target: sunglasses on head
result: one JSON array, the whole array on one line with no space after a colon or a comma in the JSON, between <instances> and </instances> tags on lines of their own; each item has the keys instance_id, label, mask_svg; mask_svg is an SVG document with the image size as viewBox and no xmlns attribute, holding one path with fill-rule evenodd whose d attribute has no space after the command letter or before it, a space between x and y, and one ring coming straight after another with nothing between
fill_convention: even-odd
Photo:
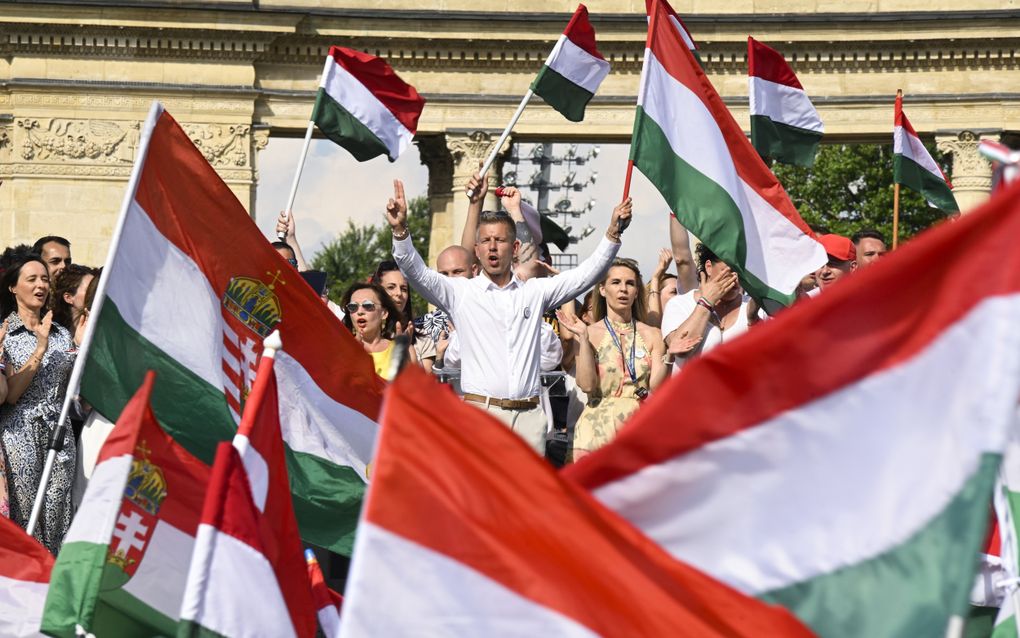
<instances>
[{"instance_id":1,"label":"sunglasses on head","mask_svg":"<svg viewBox=\"0 0 1020 638\"><path fill-rule=\"evenodd\" d=\"M346 309L348 313L352 314L356 313L359 307L363 308L367 312L371 312L375 310L376 306L375 302L369 300L365 300L359 304L355 302L351 302L346 305Z\"/></svg>"}]
</instances>

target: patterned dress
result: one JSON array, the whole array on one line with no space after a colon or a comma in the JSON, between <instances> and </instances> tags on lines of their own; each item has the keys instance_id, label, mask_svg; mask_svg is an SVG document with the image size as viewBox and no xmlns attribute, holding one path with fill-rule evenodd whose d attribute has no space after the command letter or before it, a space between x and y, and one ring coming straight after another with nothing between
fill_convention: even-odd
<instances>
[{"instance_id":1,"label":"patterned dress","mask_svg":"<svg viewBox=\"0 0 1020 638\"><path fill-rule=\"evenodd\" d=\"M649 389L652 364L652 350L644 341L640 334L636 334L635 361L637 384L632 383L622 353L607 330L595 352L599 387L588 399L588 403L575 425L573 442L574 450L593 451L612 440L623 423L641 405L636 393L638 387ZM620 339L622 348L629 358L633 336L631 324L618 324L614 322L612 326Z\"/></svg>"},{"instance_id":2,"label":"patterned dress","mask_svg":"<svg viewBox=\"0 0 1020 638\"><path fill-rule=\"evenodd\" d=\"M0 409L0 440L7 463L6 477L10 495L10 518L23 527L27 527L48 450L49 435L58 418L70 374L77 352L71 334L55 322L51 328L47 349L39 369L26 390L14 405L4 404ZM72 429L68 423L63 448L56 456L35 537L54 554L58 552L72 517L71 491L74 474L76 452ZM34 351L37 343L35 334L25 327L15 311L7 317L8 331L4 341L4 364L14 372L23 367Z\"/></svg>"}]
</instances>

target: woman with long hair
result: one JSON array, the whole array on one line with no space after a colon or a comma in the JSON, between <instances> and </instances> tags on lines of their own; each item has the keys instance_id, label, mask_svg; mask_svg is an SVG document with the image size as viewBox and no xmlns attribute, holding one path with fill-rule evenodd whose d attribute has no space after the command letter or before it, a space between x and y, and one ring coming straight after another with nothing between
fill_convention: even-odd
<instances>
[{"instance_id":1,"label":"woman with long hair","mask_svg":"<svg viewBox=\"0 0 1020 638\"><path fill-rule=\"evenodd\" d=\"M388 260L379 262L378 266L370 281L382 287L394 303L399 312L396 321L396 333L404 334L410 338L415 350L415 359L427 372L431 372L433 364L437 357L437 349L435 339L425 331L423 326L416 323L409 286L406 278L394 261Z\"/></svg>"},{"instance_id":2,"label":"woman with long hair","mask_svg":"<svg viewBox=\"0 0 1020 638\"><path fill-rule=\"evenodd\" d=\"M396 326L400 313L393 301L378 284L361 282L353 284L343 294L341 305L345 310L344 323L374 360L376 373L384 378L388 375L393 351Z\"/></svg>"},{"instance_id":3,"label":"woman with long hair","mask_svg":"<svg viewBox=\"0 0 1020 638\"><path fill-rule=\"evenodd\" d=\"M89 285L96 275L95 269L77 264L72 264L63 269L53 283L52 308L54 321L73 332L77 323L83 319L85 312L85 296Z\"/></svg>"},{"instance_id":4,"label":"woman with long hair","mask_svg":"<svg viewBox=\"0 0 1020 638\"><path fill-rule=\"evenodd\" d=\"M575 316L560 313L561 325L574 334L577 351L575 359L577 386L588 395L588 404L575 425L573 459L578 459L612 440L623 423L639 406L641 401L665 379L668 370L663 362L664 346L659 329L645 323L646 313L644 286L636 261L616 258L599 286L594 301L592 326L587 325Z\"/></svg>"},{"instance_id":5,"label":"woman with long hair","mask_svg":"<svg viewBox=\"0 0 1020 638\"><path fill-rule=\"evenodd\" d=\"M84 329L81 321L75 334L53 321L52 312L46 311L50 290L48 267L37 254L20 259L4 272L0 289L0 313L7 327L3 342L3 361L8 384L6 403L0 409L0 439L6 457L11 519L26 528L41 479L50 433L56 426L70 374ZM72 516L71 494L76 452L72 428L66 427L62 450L56 456L35 536L53 553L58 552Z\"/></svg>"}]
</instances>

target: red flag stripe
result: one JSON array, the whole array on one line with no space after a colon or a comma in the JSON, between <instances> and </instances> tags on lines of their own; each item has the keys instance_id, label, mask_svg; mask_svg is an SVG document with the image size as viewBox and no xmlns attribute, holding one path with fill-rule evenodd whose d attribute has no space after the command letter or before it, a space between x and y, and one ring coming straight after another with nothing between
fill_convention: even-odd
<instances>
[{"instance_id":1,"label":"red flag stripe","mask_svg":"<svg viewBox=\"0 0 1020 638\"><path fill-rule=\"evenodd\" d=\"M584 4L579 4L569 23L564 31L564 35L572 42L580 48L594 57L604 60L603 56L597 49L595 32L589 20L587 8Z\"/></svg>"},{"instance_id":2,"label":"red flag stripe","mask_svg":"<svg viewBox=\"0 0 1020 638\"><path fill-rule=\"evenodd\" d=\"M774 49L748 36L748 60L749 76L756 77L776 83L803 90L802 86L791 68L782 55Z\"/></svg>"},{"instance_id":3,"label":"red flag stripe","mask_svg":"<svg viewBox=\"0 0 1020 638\"><path fill-rule=\"evenodd\" d=\"M11 579L45 584L49 582L52 568L55 560L53 555L35 539L27 535L23 529L10 519L0 515L0 575Z\"/></svg>"},{"instance_id":4,"label":"red flag stripe","mask_svg":"<svg viewBox=\"0 0 1020 638\"><path fill-rule=\"evenodd\" d=\"M873 267L860 271L818 297L800 303L740 339L694 360L656 392L623 429L614 444L597 451L562 471L568 478L593 489L760 424L780 414L910 360L989 296L1020 293L1020 254L1013 245L1020 228L1020 182L974 212L923 234ZM797 386L770 381L785 378L789 369L799 369L812 383ZM800 335L793 349L779 333ZM682 406L684 428L676 428L678 406Z\"/></svg>"}]
</instances>

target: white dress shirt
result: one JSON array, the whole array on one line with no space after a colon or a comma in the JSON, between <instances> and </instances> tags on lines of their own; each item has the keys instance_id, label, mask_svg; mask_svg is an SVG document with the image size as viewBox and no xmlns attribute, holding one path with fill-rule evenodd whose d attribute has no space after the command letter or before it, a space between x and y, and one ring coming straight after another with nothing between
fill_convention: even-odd
<instances>
[{"instance_id":1,"label":"white dress shirt","mask_svg":"<svg viewBox=\"0 0 1020 638\"><path fill-rule=\"evenodd\" d=\"M443 309L451 316L461 343L461 386L464 392L502 399L525 399L537 396L540 390L541 329L544 312L574 298L597 283L610 266L621 245L603 238L593 254L574 269L549 278L535 278L523 282L514 275L507 285L500 288L483 273L475 278L446 277L427 267L409 238L393 241L393 257L410 284L429 302Z\"/></svg>"},{"instance_id":2,"label":"white dress shirt","mask_svg":"<svg viewBox=\"0 0 1020 638\"><path fill-rule=\"evenodd\" d=\"M563 344L550 323L544 321L541 328L541 349L540 368L542 372L548 372L553 370L561 363L563 356ZM459 369L461 364L459 331L453 330L450 335L447 347L443 359L443 369Z\"/></svg>"}]
</instances>

